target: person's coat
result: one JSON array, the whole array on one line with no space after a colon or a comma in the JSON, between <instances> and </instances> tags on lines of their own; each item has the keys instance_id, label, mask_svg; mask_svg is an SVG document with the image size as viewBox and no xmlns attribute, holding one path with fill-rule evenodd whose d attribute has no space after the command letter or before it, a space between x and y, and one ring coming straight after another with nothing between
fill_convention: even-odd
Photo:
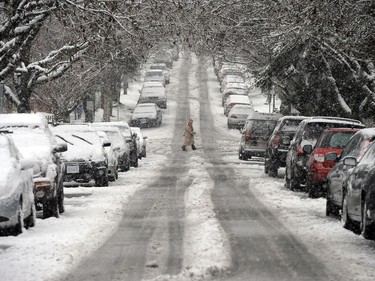
<instances>
[{"instance_id":1,"label":"person's coat","mask_svg":"<svg viewBox=\"0 0 375 281\"><path fill-rule=\"evenodd\" d=\"M187 124L185 128L184 137L185 135L184 145L186 146L190 146L194 144L194 137L195 131L194 133L193 126L188 124Z\"/></svg>"}]
</instances>

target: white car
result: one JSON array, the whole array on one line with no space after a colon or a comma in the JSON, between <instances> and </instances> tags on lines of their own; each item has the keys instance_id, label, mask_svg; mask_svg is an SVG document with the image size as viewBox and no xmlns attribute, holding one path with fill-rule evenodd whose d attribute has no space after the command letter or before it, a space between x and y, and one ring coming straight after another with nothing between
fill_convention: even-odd
<instances>
[{"instance_id":1,"label":"white car","mask_svg":"<svg viewBox=\"0 0 375 281\"><path fill-rule=\"evenodd\" d=\"M10 135L0 133L0 233L5 234L11 233L16 235L21 233L24 227L31 227L35 225L36 217L33 188L33 175L32 168L34 163L24 159L14 143Z\"/></svg>"},{"instance_id":2,"label":"white car","mask_svg":"<svg viewBox=\"0 0 375 281\"><path fill-rule=\"evenodd\" d=\"M92 125L96 131L102 131L106 133L109 138L111 143L111 147L112 147L117 156L118 162L118 166L121 171L128 171L130 168L130 151L129 147L126 142L125 138L118 127L110 126L102 126L101 127L102 123L93 123ZM110 179L112 177L109 172Z\"/></svg>"},{"instance_id":3,"label":"white car","mask_svg":"<svg viewBox=\"0 0 375 281\"><path fill-rule=\"evenodd\" d=\"M229 112L228 115L227 121L227 125L229 129L236 128L241 129L244 125L248 116L253 112L254 112L254 109L252 105L240 104L235 104Z\"/></svg>"},{"instance_id":4,"label":"white car","mask_svg":"<svg viewBox=\"0 0 375 281\"><path fill-rule=\"evenodd\" d=\"M68 149L67 151L62 153L62 158L65 164L64 186L77 186L81 185L90 186L94 185L99 186L108 186L108 159L104 147L108 146L111 144L102 143L94 128L88 125L72 125L60 125L53 128L53 132L58 140L67 143Z\"/></svg>"},{"instance_id":5,"label":"white car","mask_svg":"<svg viewBox=\"0 0 375 281\"><path fill-rule=\"evenodd\" d=\"M165 78L163 70L157 69L155 70L147 70L145 74L144 81L145 82L161 82L164 86L165 84Z\"/></svg>"},{"instance_id":6,"label":"white car","mask_svg":"<svg viewBox=\"0 0 375 281\"><path fill-rule=\"evenodd\" d=\"M138 103L153 103L157 104L160 108L167 108L167 97L165 92L165 88L157 87L152 87L146 86L142 88Z\"/></svg>"},{"instance_id":7,"label":"white car","mask_svg":"<svg viewBox=\"0 0 375 281\"><path fill-rule=\"evenodd\" d=\"M0 128L8 130L13 132L12 136L14 141L24 158L30 160L34 160L34 187L35 201L37 210L43 210L43 219L52 216L59 217L59 214L64 212L64 191L63 187L64 175L64 165L60 159L60 153L67 151L67 145L62 143L58 144L48 125L47 119L42 114L24 113L14 113L10 114L0 114Z\"/></svg>"},{"instance_id":8,"label":"white car","mask_svg":"<svg viewBox=\"0 0 375 281\"><path fill-rule=\"evenodd\" d=\"M107 143L111 143L111 145L109 146L104 147L105 150L107 154L108 162L108 177L110 181L114 181L119 178L118 177L118 156L115 151L110 139L105 131L100 131L98 128L97 132L103 144Z\"/></svg>"},{"instance_id":9,"label":"white car","mask_svg":"<svg viewBox=\"0 0 375 281\"><path fill-rule=\"evenodd\" d=\"M150 70L162 70L164 74L165 80L165 84L169 84L170 83L170 79L169 70L166 64L164 63L155 63L150 65Z\"/></svg>"},{"instance_id":10,"label":"white car","mask_svg":"<svg viewBox=\"0 0 375 281\"><path fill-rule=\"evenodd\" d=\"M230 95L226 100L224 104L224 115L228 117L228 113L235 104L240 104L251 105L252 107L252 103L247 95Z\"/></svg>"}]
</instances>

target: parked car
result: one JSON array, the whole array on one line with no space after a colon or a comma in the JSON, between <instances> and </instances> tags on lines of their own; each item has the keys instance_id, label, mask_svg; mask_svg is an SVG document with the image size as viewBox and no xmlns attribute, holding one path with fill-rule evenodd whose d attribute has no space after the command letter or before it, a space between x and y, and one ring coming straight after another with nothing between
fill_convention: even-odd
<instances>
[{"instance_id":1,"label":"parked car","mask_svg":"<svg viewBox=\"0 0 375 281\"><path fill-rule=\"evenodd\" d=\"M334 152L328 153L325 157L325 161L331 161L332 163L336 163L330 171L327 176L327 185L326 189L327 193L326 198L327 198L326 207L326 215L328 216L332 214L337 215L342 208L344 190L347 173L350 167L343 162L346 157L355 157L357 162L360 162L362 157L369 146L375 139L375 128L366 128L360 130L354 134L346 145L341 154Z\"/></svg>"},{"instance_id":2,"label":"parked car","mask_svg":"<svg viewBox=\"0 0 375 281\"><path fill-rule=\"evenodd\" d=\"M223 79L220 84L220 92L222 93L225 89L226 88L231 86L232 85L236 84L245 85L248 89L248 85L247 85L243 76L233 75L225 75Z\"/></svg>"},{"instance_id":3,"label":"parked car","mask_svg":"<svg viewBox=\"0 0 375 281\"><path fill-rule=\"evenodd\" d=\"M111 144L101 142L100 138L94 129L88 125L60 125L53 128L53 132L58 140L67 144L68 150L62 153L62 159L65 164L64 186L92 185L101 186L108 186L108 161L104 147L108 146Z\"/></svg>"},{"instance_id":4,"label":"parked car","mask_svg":"<svg viewBox=\"0 0 375 281\"><path fill-rule=\"evenodd\" d=\"M133 110L131 118L129 122L130 126L139 127L157 127L161 126L162 122L162 112L158 105L154 103L140 103Z\"/></svg>"},{"instance_id":5,"label":"parked car","mask_svg":"<svg viewBox=\"0 0 375 281\"><path fill-rule=\"evenodd\" d=\"M34 161L34 189L36 208L38 211L43 209L43 218L47 218L51 216L59 217L59 214L64 212L64 191L63 187L64 175L64 165L60 158L60 154L68 149L66 144L58 144L48 125L48 120L41 114L31 114L25 113L23 114L2 114L0 117L0 127L9 130L13 132L12 137L17 146L24 158Z\"/></svg>"},{"instance_id":6,"label":"parked car","mask_svg":"<svg viewBox=\"0 0 375 281\"><path fill-rule=\"evenodd\" d=\"M347 169L347 174L343 186L343 193L342 206L341 221L344 228L351 229L358 226L363 236L367 239L375 239L375 161L375 144L373 141L358 162L356 156L346 156L343 160L343 164Z\"/></svg>"},{"instance_id":7,"label":"parked car","mask_svg":"<svg viewBox=\"0 0 375 281\"><path fill-rule=\"evenodd\" d=\"M228 128L230 129L235 128L239 129L243 128L248 116L254 111L254 109L252 105L235 104L231 109L228 114L227 123Z\"/></svg>"},{"instance_id":8,"label":"parked car","mask_svg":"<svg viewBox=\"0 0 375 281\"><path fill-rule=\"evenodd\" d=\"M279 118L266 146L265 155L265 172L271 177L275 177L278 175L278 171L280 167L285 167L286 163L286 157L291 141L295 134L299 124L303 120L308 117L302 116L284 116Z\"/></svg>"},{"instance_id":9,"label":"parked car","mask_svg":"<svg viewBox=\"0 0 375 281\"><path fill-rule=\"evenodd\" d=\"M0 133L0 234L12 234L17 235L22 233L23 227L34 227L36 220L36 214L33 189L33 173L32 169L34 165L32 161L24 159L9 135Z\"/></svg>"},{"instance_id":10,"label":"parked car","mask_svg":"<svg viewBox=\"0 0 375 281\"><path fill-rule=\"evenodd\" d=\"M164 75L164 80L165 84L169 84L170 83L170 79L169 70L166 64L164 63L155 63L150 65L150 70L162 70Z\"/></svg>"},{"instance_id":11,"label":"parked car","mask_svg":"<svg viewBox=\"0 0 375 281\"><path fill-rule=\"evenodd\" d=\"M172 68L173 64L173 58L171 54L169 52L165 51L163 52L161 52L155 55L154 59L154 63L164 63L166 64L168 68Z\"/></svg>"},{"instance_id":12,"label":"parked car","mask_svg":"<svg viewBox=\"0 0 375 281\"><path fill-rule=\"evenodd\" d=\"M230 87L226 87L224 91L222 93L222 106L224 106L226 101L229 96L234 95L242 95L246 96L248 95L248 91L246 88L239 86L232 86Z\"/></svg>"},{"instance_id":13,"label":"parked car","mask_svg":"<svg viewBox=\"0 0 375 281\"><path fill-rule=\"evenodd\" d=\"M314 147L318 139L323 131L328 128L333 128L335 127L340 128L344 127L351 128L363 128L365 127L360 121L352 119L335 117L314 117L301 121L287 153L286 162L286 187L290 189L298 189L306 183L307 170L306 169L306 163L309 155L303 150L303 147L308 144L312 145Z\"/></svg>"},{"instance_id":14,"label":"parked car","mask_svg":"<svg viewBox=\"0 0 375 281\"><path fill-rule=\"evenodd\" d=\"M138 104L145 103L153 103L157 104L160 108L167 108L167 97L165 92L165 88L155 87L143 87L138 101Z\"/></svg>"},{"instance_id":15,"label":"parked car","mask_svg":"<svg viewBox=\"0 0 375 281\"><path fill-rule=\"evenodd\" d=\"M325 155L330 152L336 152L339 156L349 140L359 129L345 128L331 128L323 131L314 148L311 144L308 144L303 147L304 152L309 155L306 165L307 174L306 179L306 189L310 198L314 198L320 195L325 196L326 192L324 183L326 182L328 173L336 163L325 159Z\"/></svg>"},{"instance_id":16,"label":"parked car","mask_svg":"<svg viewBox=\"0 0 375 281\"><path fill-rule=\"evenodd\" d=\"M260 157L264 157L268 141L276 125L278 119L282 117L282 115L278 113L266 113L256 111L251 113L246 120L243 130L241 132L241 136L239 150L239 159L246 160L255 156Z\"/></svg>"},{"instance_id":17,"label":"parked car","mask_svg":"<svg viewBox=\"0 0 375 281\"><path fill-rule=\"evenodd\" d=\"M226 100L224 104L224 115L227 116L228 116L228 112L230 111L233 106L237 104L248 105L252 106L252 103L247 95L230 95Z\"/></svg>"},{"instance_id":18,"label":"parked car","mask_svg":"<svg viewBox=\"0 0 375 281\"><path fill-rule=\"evenodd\" d=\"M163 70L148 70L145 72L144 81L145 82L161 82L164 86L165 84L165 78Z\"/></svg>"},{"instance_id":19,"label":"parked car","mask_svg":"<svg viewBox=\"0 0 375 281\"><path fill-rule=\"evenodd\" d=\"M111 143L111 145L109 146L104 147L105 150L107 155L108 163L108 178L110 181L114 181L118 179L118 156L116 152L115 151L110 139L105 131L103 131L97 130L97 134L98 134L101 140L103 145L106 143Z\"/></svg>"},{"instance_id":20,"label":"parked car","mask_svg":"<svg viewBox=\"0 0 375 281\"><path fill-rule=\"evenodd\" d=\"M223 67L219 70L218 75L218 79L221 83L222 82L225 76L228 75L233 75L241 77L245 76L243 74L243 70L242 70L235 66L230 66L228 67Z\"/></svg>"},{"instance_id":21,"label":"parked car","mask_svg":"<svg viewBox=\"0 0 375 281\"><path fill-rule=\"evenodd\" d=\"M131 127L132 131L136 133L139 141L139 159L146 157L146 149L147 145L146 144L147 136L143 136L141 129L138 127Z\"/></svg>"},{"instance_id":22,"label":"parked car","mask_svg":"<svg viewBox=\"0 0 375 281\"><path fill-rule=\"evenodd\" d=\"M130 128L129 124L125 121L113 121L111 122L103 122L93 123L96 124L100 124L100 126L110 126L119 128L121 132L125 139L125 140L129 147L130 153L130 165L134 167L138 167L139 152L136 145L136 137L135 135Z\"/></svg>"},{"instance_id":23,"label":"parked car","mask_svg":"<svg viewBox=\"0 0 375 281\"><path fill-rule=\"evenodd\" d=\"M92 126L97 130L103 131L107 134L109 138L114 151L116 153L118 161L118 166L121 171L128 171L130 168L130 150L125 138L118 127L110 126L102 126L103 123L93 123Z\"/></svg>"}]
</instances>

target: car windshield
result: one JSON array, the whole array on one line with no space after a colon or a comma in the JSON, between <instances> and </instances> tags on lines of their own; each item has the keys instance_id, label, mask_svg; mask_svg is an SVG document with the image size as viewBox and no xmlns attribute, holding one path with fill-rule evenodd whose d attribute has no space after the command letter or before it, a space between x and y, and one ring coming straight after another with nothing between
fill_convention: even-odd
<instances>
[{"instance_id":1,"label":"car windshield","mask_svg":"<svg viewBox=\"0 0 375 281\"><path fill-rule=\"evenodd\" d=\"M271 135L276 125L277 121L278 120L255 120L253 121L252 132L253 134L266 135Z\"/></svg>"},{"instance_id":2,"label":"car windshield","mask_svg":"<svg viewBox=\"0 0 375 281\"><path fill-rule=\"evenodd\" d=\"M123 137L118 133L120 132L112 131L105 131L110 139L113 146L114 147L123 147L124 145L124 141Z\"/></svg>"},{"instance_id":3,"label":"car windshield","mask_svg":"<svg viewBox=\"0 0 375 281\"><path fill-rule=\"evenodd\" d=\"M145 76L148 77L154 77L163 76L163 72L161 71L150 71L146 72Z\"/></svg>"},{"instance_id":4,"label":"car windshield","mask_svg":"<svg viewBox=\"0 0 375 281\"><path fill-rule=\"evenodd\" d=\"M155 113L155 107L151 106L140 106L135 108L133 113L137 114L142 113Z\"/></svg>"},{"instance_id":5,"label":"car windshield","mask_svg":"<svg viewBox=\"0 0 375 281\"><path fill-rule=\"evenodd\" d=\"M240 106L236 105L238 106L233 107L232 112L238 113L241 114L248 114L252 112L253 111L253 107L251 106Z\"/></svg>"},{"instance_id":6,"label":"car windshield","mask_svg":"<svg viewBox=\"0 0 375 281\"><path fill-rule=\"evenodd\" d=\"M151 64L150 69L156 69L167 70L167 69L166 65L152 65Z\"/></svg>"},{"instance_id":7,"label":"car windshield","mask_svg":"<svg viewBox=\"0 0 375 281\"><path fill-rule=\"evenodd\" d=\"M321 138L319 142L320 143L317 143L316 147L323 148L343 148L348 142L351 137L355 132L354 131L352 132L332 132L324 133Z\"/></svg>"}]
</instances>

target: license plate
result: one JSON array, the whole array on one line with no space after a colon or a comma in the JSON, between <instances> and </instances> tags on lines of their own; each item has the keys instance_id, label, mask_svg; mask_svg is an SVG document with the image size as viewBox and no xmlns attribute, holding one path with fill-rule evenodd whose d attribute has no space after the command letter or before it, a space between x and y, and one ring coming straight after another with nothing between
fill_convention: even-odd
<instances>
[{"instance_id":1,"label":"license plate","mask_svg":"<svg viewBox=\"0 0 375 281\"><path fill-rule=\"evenodd\" d=\"M68 165L67 168L67 173L70 174L75 173L79 173L79 166L77 165Z\"/></svg>"}]
</instances>

